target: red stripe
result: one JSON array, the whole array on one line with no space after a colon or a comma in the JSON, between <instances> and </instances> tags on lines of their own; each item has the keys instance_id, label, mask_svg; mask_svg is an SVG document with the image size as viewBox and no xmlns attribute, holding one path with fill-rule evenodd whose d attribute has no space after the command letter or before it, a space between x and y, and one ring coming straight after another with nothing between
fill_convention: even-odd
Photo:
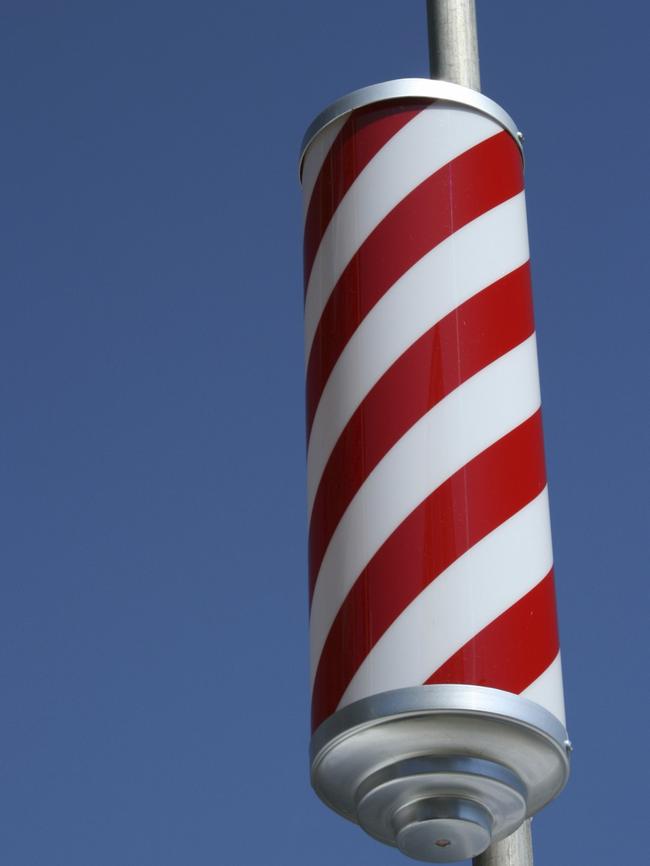
<instances>
[{"instance_id":1,"label":"red stripe","mask_svg":"<svg viewBox=\"0 0 650 866\"><path fill-rule=\"evenodd\" d=\"M457 387L480 370L522 342L533 333L534 327L529 265L526 264L473 297L442 319L411 346L374 386L352 417L336 444L327 463L314 501L309 534L310 598L326 550L334 531L351 500L370 473L389 450L426 412Z\"/></svg>"},{"instance_id":2,"label":"red stripe","mask_svg":"<svg viewBox=\"0 0 650 866\"><path fill-rule=\"evenodd\" d=\"M304 272L306 288L318 247L333 215L349 188L370 161L400 129L416 116L430 101L415 100L404 103L380 103L365 107L351 114L339 132L322 166L314 187L307 211L304 238Z\"/></svg>"},{"instance_id":3,"label":"red stripe","mask_svg":"<svg viewBox=\"0 0 650 866\"><path fill-rule=\"evenodd\" d=\"M471 547L531 501L542 491L546 484L540 411L465 465L418 506L380 548L353 586L340 609L326 640L316 674L312 704L312 721L314 729L335 710L345 690L362 662L385 631L413 600L443 571Z\"/></svg>"},{"instance_id":4,"label":"red stripe","mask_svg":"<svg viewBox=\"0 0 650 866\"><path fill-rule=\"evenodd\" d=\"M519 150L508 132L502 132L470 149L435 173L413 191L379 224L362 245L346 268L330 296L317 327L308 363L306 393L308 437L311 430L314 415L324 387L333 367L352 334L371 309L397 280L435 246L463 226L523 190L523 174Z\"/></svg>"},{"instance_id":5,"label":"red stripe","mask_svg":"<svg viewBox=\"0 0 650 866\"><path fill-rule=\"evenodd\" d=\"M519 694L536 680L550 665L557 656L559 649L553 574L552 570L536 587L468 642L427 680L427 684L459 683L492 687ZM498 580L499 576L495 574L493 579Z\"/></svg>"}]
</instances>

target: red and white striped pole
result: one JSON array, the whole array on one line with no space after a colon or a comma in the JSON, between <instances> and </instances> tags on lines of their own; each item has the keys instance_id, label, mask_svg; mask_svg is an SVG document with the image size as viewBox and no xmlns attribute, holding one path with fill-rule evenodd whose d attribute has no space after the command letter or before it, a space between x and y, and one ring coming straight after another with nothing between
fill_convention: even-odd
<instances>
[{"instance_id":1,"label":"red and white striped pole","mask_svg":"<svg viewBox=\"0 0 650 866\"><path fill-rule=\"evenodd\" d=\"M420 860L443 863L474 857L512 832L562 790L568 774L568 741L565 729L527 234L520 135L508 114L476 90L445 81L406 79L362 89L337 102L316 119L305 138L301 168L305 207L305 317L312 696L312 783L323 801L377 838Z\"/></svg>"}]
</instances>

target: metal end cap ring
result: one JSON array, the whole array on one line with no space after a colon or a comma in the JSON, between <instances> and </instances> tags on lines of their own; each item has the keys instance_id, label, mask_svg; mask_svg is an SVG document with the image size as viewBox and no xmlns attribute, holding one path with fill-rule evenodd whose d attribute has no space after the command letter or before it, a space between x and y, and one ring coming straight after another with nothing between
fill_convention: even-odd
<instances>
[{"instance_id":1,"label":"metal end cap ring","mask_svg":"<svg viewBox=\"0 0 650 866\"><path fill-rule=\"evenodd\" d=\"M320 131L334 121L358 109L376 102L417 98L422 98L445 102L479 112L493 119L511 135L523 154L522 140L515 122L502 107L482 93L452 82L427 79L409 78L389 81L361 88L345 95L324 109L309 126L302 141L299 160L299 175L302 176L302 166L307 150Z\"/></svg>"},{"instance_id":2,"label":"metal end cap ring","mask_svg":"<svg viewBox=\"0 0 650 866\"><path fill-rule=\"evenodd\" d=\"M335 811L360 825L374 839L397 847L414 859L427 862L450 862L468 859L514 832L526 818L535 814L562 790L570 772L566 730L560 721L543 707L518 695L484 687L457 685L417 686L381 693L343 708L321 725L312 738L312 784L319 797Z\"/></svg>"},{"instance_id":3,"label":"metal end cap ring","mask_svg":"<svg viewBox=\"0 0 650 866\"><path fill-rule=\"evenodd\" d=\"M492 828L492 818L488 811L478 804L467 799L434 797L416 801L401 807L392 818L397 846L406 855L413 859L426 862L446 863L473 858L484 851L490 844Z\"/></svg>"},{"instance_id":4,"label":"metal end cap ring","mask_svg":"<svg viewBox=\"0 0 650 866\"><path fill-rule=\"evenodd\" d=\"M458 756L443 758L411 758L384 767L368 776L356 791L356 820L369 835L388 844L395 845L407 856L426 862L451 862L471 858L487 848L494 836L519 825L526 814L526 792L519 778L503 766L482 760Z\"/></svg>"}]
</instances>

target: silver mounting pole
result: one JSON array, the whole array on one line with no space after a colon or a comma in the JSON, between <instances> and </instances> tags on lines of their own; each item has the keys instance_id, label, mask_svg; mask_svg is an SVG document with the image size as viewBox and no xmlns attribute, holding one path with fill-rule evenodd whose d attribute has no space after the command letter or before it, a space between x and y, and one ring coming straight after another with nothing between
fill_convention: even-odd
<instances>
[{"instance_id":1,"label":"silver mounting pole","mask_svg":"<svg viewBox=\"0 0 650 866\"><path fill-rule=\"evenodd\" d=\"M530 819L528 819L511 835L499 842L494 843L484 852L473 860L473 866L533 866L533 852Z\"/></svg>"},{"instance_id":2,"label":"silver mounting pole","mask_svg":"<svg viewBox=\"0 0 650 866\"><path fill-rule=\"evenodd\" d=\"M480 92L479 58L475 6L474 0L427 0L428 29L431 78L456 83Z\"/></svg>"},{"instance_id":3,"label":"silver mounting pole","mask_svg":"<svg viewBox=\"0 0 650 866\"><path fill-rule=\"evenodd\" d=\"M430 62L430 78L455 83L480 92L480 75L475 0L427 0L428 35ZM533 866L533 852L530 819L525 821L514 833L501 841L495 843L472 861L474 866Z\"/></svg>"}]
</instances>

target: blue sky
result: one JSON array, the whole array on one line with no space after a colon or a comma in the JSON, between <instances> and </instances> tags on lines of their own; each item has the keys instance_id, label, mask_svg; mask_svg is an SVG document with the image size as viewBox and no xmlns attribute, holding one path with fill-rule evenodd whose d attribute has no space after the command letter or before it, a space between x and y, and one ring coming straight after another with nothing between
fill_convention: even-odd
<instances>
[{"instance_id":1,"label":"blue sky","mask_svg":"<svg viewBox=\"0 0 650 866\"><path fill-rule=\"evenodd\" d=\"M297 155L304 128L325 105L345 92L376 81L427 74L424 2L241 3L6 0L0 12L3 181L0 333L2 565L0 617L0 860L12 866L103 866L396 864L407 861L324 809L308 788L307 610L300 216ZM648 124L643 93L649 12L638 3L632 21L603 0L536 3L478 1L483 90L512 113L526 136L528 204L569 730L576 749L567 790L533 822L539 864L619 864L638 860L647 793L647 554Z\"/></svg>"}]
</instances>

